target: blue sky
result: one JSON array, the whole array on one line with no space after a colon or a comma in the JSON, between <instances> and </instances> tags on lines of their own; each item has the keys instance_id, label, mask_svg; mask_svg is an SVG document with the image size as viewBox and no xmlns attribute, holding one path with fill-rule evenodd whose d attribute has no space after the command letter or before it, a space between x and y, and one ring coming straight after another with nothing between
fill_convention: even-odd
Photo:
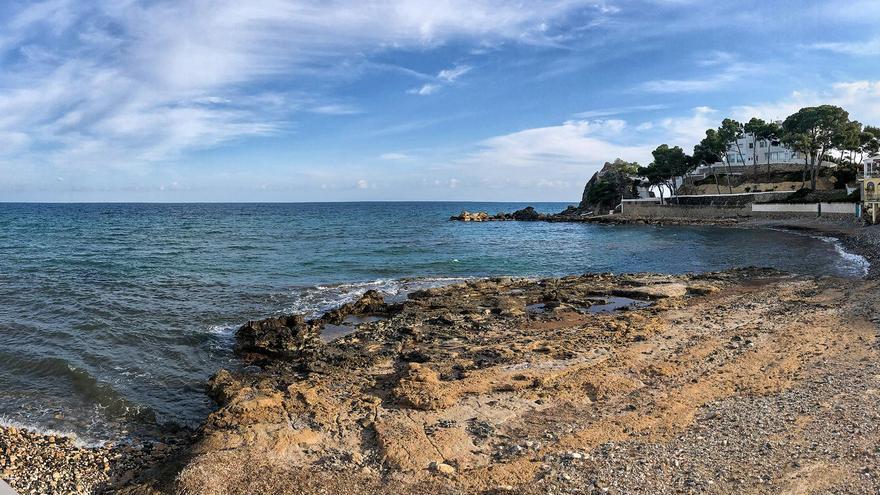
<instances>
[{"instance_id":1,"label":"blue sky","mask_svg":"<svg viewBox=\"0 0 880 495\"><path fill-rule=\"evenodd\" d=\"M651 149L662 142L689 148L725 116L782 118L802 106L824 103L841 104L862 122L880 124L880 3L875 0L824 1L580 0L393 0L173 0L52 0L40 2L9 0L0 4L0 201L262 201L451 200L577 201L586 180L606 161L619 157L648 163Z\"/></svg>"}]
</instances>

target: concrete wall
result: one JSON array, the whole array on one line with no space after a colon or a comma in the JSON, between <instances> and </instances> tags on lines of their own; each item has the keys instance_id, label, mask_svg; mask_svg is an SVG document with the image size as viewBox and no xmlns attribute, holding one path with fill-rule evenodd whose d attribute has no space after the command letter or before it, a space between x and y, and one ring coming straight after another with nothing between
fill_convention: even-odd
<instances>
[{"instance_id":1,"label":"concrete wall","mask_svg":"<svg viewBox=\"0 0 880 495\"><path fill-rule=\"evenodd\" d=\"M822 215L830 214L851 215L855 215L856 209L856 203L821 203L821 211Z\"/></svg>"},{"instance_id":2,"label":"concrete wall","mask_svg":"<svg viewBox=\"0 0 880 495\"><path fill-rule=\"evenodd\" d=\"M623 202L621 215L627 217L652 219L673 218L698 219L712 219L748 216L785 218L798 217L816 217L819 213L819 204L796 204L768 203L740 206L672 205L660 205L655 203ZM855 216L856 203L822 203L822 216Z\"/></svg>"},{"instance_id":3,"label":"concrete wall","mask_svg":"<svg viewBox=\"0 0 880 495\"><path fill-rule=\"evenodd\" d=\"M745 207L752 203L761 203L777 201L782 198L790 194L790 192L760 192L758 193L741 193L714 195L681 195L673 198L669 201L674 204L716 206L728 207L737 206Z\"/></svg>"},{"instance_id":4,"label":"concrete wall","mask_svg":"<svg viewBox=\"0 0 880 495\"><path fill-rule=\"evenodd\" d=\"M751 214L751 210L746 207L689 206L690 205L666 205L662 206L657 204L624 203L622 207L621 215L629 217L640 218L677 218L700 219L728 218L740 216L746 216Z\"/></svg>"},{"instance_id":5,"label":"concrete wall","mask_svg":"<svg viewBox=\"0 0 880 495\"><path fill-rule=\"evenodd\" d=\"M774 203L765 203L761 204L752 204L751 207L752 212L759 213L810 213L814 215L818 215L818 208L817 204L796 204Z\"/></svg>"},{"instance_id":6,"label":"concrete wall","mask_svg":"<svg viewBox=\"0 0 880 495\"><path fill-rule=\"evenodd\" d=\"M752 212L759 216L802 215L815 216L819 216L819 203L803 204L786 204L780 203L766 204L752 204ZM821 203L821 213L823 216L828 215L848 215L855 216L856 212L856 203Z\"/></svg>"}]
</instances>

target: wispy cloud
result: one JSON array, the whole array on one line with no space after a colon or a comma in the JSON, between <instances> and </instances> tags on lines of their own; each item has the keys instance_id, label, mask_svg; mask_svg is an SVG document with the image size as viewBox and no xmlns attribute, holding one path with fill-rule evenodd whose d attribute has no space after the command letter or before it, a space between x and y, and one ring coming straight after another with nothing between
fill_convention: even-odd
<instances>
[{"instance_id":1,"label":"wispy cloud","mask_svg":"<svg viewBox=\"0 0 880 495\"><path fill-rule=\"evenodd\" d=\"M323 105L320 105L310 108L309 111L314 113L326 115L354 115L362 113L364 112L360 109L351 105L339 104L327 104Z\"/></svg>"},{"instance_id":2,"label":"wispy cloud","mask_svg":"<svg viewBox=\"0 0 880 495\"><path fill-rule=\"evenodd\" d=\"M435 94L442 89L442 87L453 83L461 77L472 70L472 66L460 65L447 69L441 70L434 79L434 82L425 83L420 87L409 90L408 93L424 96Z\"/></svg>"},{"instance_id":3,"label":"wispy cloud","mask_svg":"<svg viewBox=\"0 0 880 495\"><path fill-rule=\"evenodd\" d=\"M487 139L480 143L480 150L467 158L466 162L497 168L500 173L511 168L530 169L537 175L546 175L547 167L552 167L557 174L566 169L577 169L581 175L592 169L597 169L604 161L612 160L616 157L630 157L643 160L649 156L649 149L644 146L622 144L627 123L621 120L587 121L569 121L560 125L529 129Z\"/></svg>"},{"instance_id":4,"label":"wispy cloud","mask_svg":"<svg viewBox=\"0 0 880 495\"><path fill-rule=\"evenodd\" d=\"M409 155L404 153L394 152L386 153L380 155L380 159L384 160L395 161L401 161L410 160L413 158Z\"/></svg>"},{"instance_id":5,"label":"wispy cloud","mask_svg":"<svg viewBox=\"0 0 880 495\"><path fill-rule=\"evenodd\" d=\"M876 56L880 55L880 38L874 38L872 39L863 41L841 42L833 42L817 43L807 46L815 50L820 50L855 56Z\"/></svg>"},{"instance_id":6,"label":"wispy cloud","mask_svg":"<svg viewBox=\"0 0 880 495\"><path fill-rule=\"evenodd\" d=\"M437 4L403 0L374 3L344 0L330 4L317 0L288 0L141 2L50 0L11 7L0 36L0 88L0 140L20 158L25 150L29 160L69 165L77 163L126 164L174 159L185 151L210 147L244 138L284 132L299 111L330 115L352 115L361 111L355 106L322 100L320 92L309 94L276 93L263 88L289 85L292 80L353 77L346 63L391 49L430 48L454 39L483 43L536 43L533 28L590 3L585 0L542 0L517 5L500 0L451 0ZM433 86L453 83L472 68L462 65L441 71L419 91L422 95L436 91Z\"/></svg>"},{"instance_id":7,"label":"wispy cloud","mask_svg":"<svg viewBox=\"0 0 880 495\"><path fill-rule=\"evenodd\" d=\"M580 119L590 119L628 114L639 112L644 112L661 110L669 108L668 105L662 104L652 104L648 105L638 105L634 106L609 108L590 110L574 114L573 117Z\"/></svg>"},{"instance_id":8,"label":"wispy cloud","mask_svg":"<svg viewBox=\"0 0 880 495\"><path fill-rule=\"evenodd\" d=\"M659 79L644 82L638 86L638 90L654 93L688 93L716 91L730 86L749 74L758 72L759 68L756 64L748 63L740 61L737 56L728 52L716 51L694 60L694 65L708 69L709 73L703 76L685 79Z\"/></svg>"},{"instance_id":9,"label":"wispy cloud","mask_svg":"<svg viewBox=\"0 0 880 495\"><path fill-rule=\"evenodd\" d=\"M779 100L747 105L736 106L731 110L734 118L745 120L754 116L770 120L783 119L803 107L824 104L831 104L840 106L848 110L852 117L866 123L875 124L880 121L880 80L863 80L857 81L838 82L823 90L808 90L796 91Z\"/></svg>"},{"instance_id":10,"label":"wispy cloud","mask_svg":"<svg viewBox=\"0 0 880 495\"><path fill-rule=\"evenodd\" d=\"M438 92L442 87L438 84L430 83L426 83L420 87L409 90L408 93L417 95L426 96L434 94Z\"/></svg>"}]
</instances>

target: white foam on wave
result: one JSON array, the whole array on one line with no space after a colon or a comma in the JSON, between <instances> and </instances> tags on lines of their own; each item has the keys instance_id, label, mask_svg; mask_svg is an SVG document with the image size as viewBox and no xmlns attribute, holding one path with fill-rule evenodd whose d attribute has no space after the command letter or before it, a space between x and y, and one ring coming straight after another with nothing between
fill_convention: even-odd
<instances>
[{"instance_id":1,"label":"white foam on wave","mask_svg":"<svg viewBox=\"0 0 880 495\"><path fill-rule=\"evenodd\" d=\"M792 230L783 228L772 228L772 230L814 238L830 244L833 246L836 252L844 261L849 266L850 266L863 277L868 276L870 269L870 262L863 256L847 251L841 240L835 237L796 230Z\"/></svg>"},{"instance_id":2,"label":"white foam on wave","mask_svg":"<svg viewBox=\"0 0 880 495\"><path fill-rule=\"evenodd\" d=\"M95 448L103 446L105 442L98 440L87 440L80 437L74 432L70 431L65 431L43 427L8 418L4 416L0 416L0 427L9 428L15 428L21 430L26 430L42 436L50 436L70 438L76 447L85 448Z\"/></svg>"},{"instance_id":3,"label":"white foam on wave","mask_svg":"<svg viewBox=\"0 0 880 495\"><path fill-rule=\"evenodd\" d=\"M309 318L316 318L331 310L343 305L357 300L369 290L377 290L391 300L402 301L408 293L418 290L449 285L470 280L474 277L428 277L426 278L398 279L378 279L371 281L357 282L296 288L290 292L290 296L293 300L292 304L283 307L275 314L301 314ZM207 332L224 340L231 339L244 322L237 323L225 323L208 326Z\"/></svg>"},{"instance_id":4,"label":"white foam on wave","mask_svg":"<svg viewBox=\"0 0 880 495\"><path fill-rule=\"evenodd\" d=\"M393 298L402 296L413 291L457 283L468 280L472 277L434 277L430 278L402 279L378 279L371 281L348 283L333 285L322 285L297 289L292 292L294 299L293 304L285 308L282 312L302 314L312 318L317 317L328 311L347 303L354 302L369 290L376 290L385 295Z\"/></svg>"},{"instance_id":5,"label":"white foam on wave","mask_svg":"<svg viewBox=\"0 0 880 495\"><path fill-rule=\"evenodd\" d=\"M857 270L861 271L861 276L868 276L870 269L870 262L863 256L846 251L846 250L842 242L838 238L826 236L818 236L815 237L825 242L832 244L836 251L846 262Z\"/></svg>"},{"instance_id":6,"label":"white foam on wave","mask_svg":"<svg viewBox=\"0 0 880 495\"><path fill-rule=\"evenodd\" d=\"M224 337L231 337L234 333L242 324L231 324L226 323L222 324L212 325L208 328L208 333L219 336Z\"/></svg>"}]
</instances>

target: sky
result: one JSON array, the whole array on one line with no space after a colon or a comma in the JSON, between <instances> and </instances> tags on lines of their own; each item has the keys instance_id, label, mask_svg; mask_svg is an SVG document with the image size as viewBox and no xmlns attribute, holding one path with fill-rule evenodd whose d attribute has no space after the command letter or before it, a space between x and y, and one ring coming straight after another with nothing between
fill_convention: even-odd
<instances>
[{"instance_id":1,"label":"sky","mask_svg":"<svg viewBox=\"0 0 880 495\"><path fill-rule=\"evenodd\" d=\"M147 201L151 202L456 200L577 202L587 179L606 162L618 158L650 163L650 151L663 142L690 150L708 128L717 126L724 117L782 119L800 107L826 103L841 105L861 122L880 125L880 3L876 0L604 0L59 0L37 1L7 0L0 3L0 201Z\"/></svg>"}]
</instances>

